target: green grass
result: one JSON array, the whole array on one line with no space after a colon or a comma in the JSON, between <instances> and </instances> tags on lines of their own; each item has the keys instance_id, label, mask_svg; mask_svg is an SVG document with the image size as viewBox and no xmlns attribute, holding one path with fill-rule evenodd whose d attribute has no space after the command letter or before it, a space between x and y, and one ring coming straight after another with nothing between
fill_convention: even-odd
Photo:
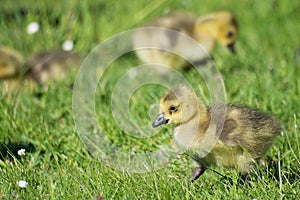
<instances>
[{"instance_id":1,"label":"green grass","mask_svg":"<svg viewBox=\"0 0 300 200\"><path fill-rule=\"evenodd\" d=\"M92 199L102 196L108 199L279 199L300 199L300 178L299 174L300 164L300 55L296 53L300 45L300 4L298 0L288 1L279 0L257 1L205 1L181 0L171 1L165 0L124 2L114 5L108 1L61 1L49 1L45 4L40 1L12 1L6 0L1 2L0 15L0 44L9 46L18 50L25 56L41 50L59 49L64 40L72 38L75 42L75 51L86 55L99 43L122 31L132 28L166 12L176 9L188 10L198 14L224 9L232 11L239 21L240 35L237 44L237 54L233 56L219 45L213 55L216 63L223 77L226 87L227 101L247 105L275 115L282 122L284 137L278 137L274 145L268 152L268 156L275 159L277 167L268 170L261 168L248 184L239 184L237 171L215 168L219 172L231 178L231 181L208 169L193 185L186 180L192 171L189 158L182 156L181 160L175 157L162 169L147 173L133 174L117 171L90 156L77 133L73 118L71 85L75 79L75 73L62 83L50 85L48 91L37 90L32 94L14 94L9 97L5 94L0 95L0 149L11 143L28 142L33 144L35 149L21 158L8 154L4 160L0 160L0 199ZM126 135L124 131L119 130L112 117L110 103L110 96L115 84L123 73L139 62L133 54L129 54L112 64L111 68L104 75L105 87L96 91L96 110L99 123L104 127L108 137L116 146L125 151L141 152L156 149L159 142L168 143L172 132L172 128L163 129L160 133L148 139L140 139ZM148 86L135 92L130 101L130 113L136 123L145 124L149 123L149 105L157 103L165 90L161 87ZM41 31L33 35L26 34L26 25L34 20L41 24ZM197 77L193 71L182 72L193 84L197 84ZM22 189L15 183L19 180L27 180L28 188ZM21 8L27 10L24 17L18 12ZM273 177L272 172L280 174L278 180ZM74 13L71 23L69 13ZM61 23L55 25L57 18Z\"/></svg>"}]
</instances>

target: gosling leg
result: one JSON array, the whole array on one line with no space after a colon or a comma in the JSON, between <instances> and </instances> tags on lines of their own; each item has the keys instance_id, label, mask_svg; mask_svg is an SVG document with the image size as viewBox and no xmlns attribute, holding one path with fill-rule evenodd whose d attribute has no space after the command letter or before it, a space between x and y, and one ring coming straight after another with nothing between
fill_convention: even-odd
<instances>
[{"instance_id":1,"label":"gosling leg","mask_svg":"<svg viewBox=\"0 0 300 200\"><path fill-rule=\"evenodd\" d=\"M204 173L205 169L204 167L196 167L193 172L190 180L192 182L196 180Z\"/></svg>"}]
</instances>

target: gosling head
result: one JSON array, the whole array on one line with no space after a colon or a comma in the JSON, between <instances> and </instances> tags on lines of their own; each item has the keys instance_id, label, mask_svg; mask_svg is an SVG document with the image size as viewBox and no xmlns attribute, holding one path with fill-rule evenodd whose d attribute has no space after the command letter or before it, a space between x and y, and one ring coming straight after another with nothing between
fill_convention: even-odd
<instances>
[{"instance_id":1,"label":"gosling head","mask_svg":"<svg viewBox=\"0 0 300 200\"><path fill-rule=\"evenodd\" d=\"M165 124L181 124L185 123L189 121L199 114L201 112L205 112L206 108L205 107L202 103L198 101L197 96L188 89L185 87L178 87L168 91L161 100L160 103L160 113L157 117L155 121L153 122L152 126L155 127Z\"/></svg>"},{"instance_id":2,"label":"gosling head","mask_svg":"<svg viewBox=\"0 0 300 200\"><path fill-rule=\"evenodd\" d=\"M20 71L24 61L22 56L17 52L14 50L7 47L1 46L0 47L0 79L10 78L16 76Z\"/></svg>"},{"instance_id":3,"label":"gosling head","mask_svg":"<svg viewBox=\"0 0 300 200\"><path fill-rule=\"evenodd\" d=\"M222 45L227 47L232 53L235 53L234 45L236 40L237 40L238 34L238 25L236 20L234 16L229 12L225 11L221 11L221 12L214 13L201 17L197 20L195 29L198 34L203 36L204 33L204 35L208 35L214 37L216 41Z\"/></svg>"}]
</instances>

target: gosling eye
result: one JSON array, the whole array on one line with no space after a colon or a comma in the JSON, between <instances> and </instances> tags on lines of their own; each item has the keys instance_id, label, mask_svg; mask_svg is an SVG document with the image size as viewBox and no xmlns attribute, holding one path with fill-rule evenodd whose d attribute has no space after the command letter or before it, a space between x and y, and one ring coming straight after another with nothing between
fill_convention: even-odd
<instances>
[{"instance_id":1,"label":"gosling eye","mask_svg":"<svg viewBox=\"0 0 300 200\"><path fill-rule=\"evenodd\" d=\"M226 35L227 38L230 38L234 36L234 33L232 31L228 31Z\"/></svg>"},{"instance_id":2,"label":"gosling eye","mask_svg":"<svg viewBox=\"0 0 300 200\"><path fill-rule=\"evenodd\" d=\"M176 112L178 111L178 106L170 106L169 109L169 114L171 115Z\"/></svg>"}]
</instances>

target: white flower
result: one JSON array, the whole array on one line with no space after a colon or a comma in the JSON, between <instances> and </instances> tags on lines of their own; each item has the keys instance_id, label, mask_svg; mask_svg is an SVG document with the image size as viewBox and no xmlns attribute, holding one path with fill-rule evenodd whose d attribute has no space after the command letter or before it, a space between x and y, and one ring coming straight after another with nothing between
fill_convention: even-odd
<instances>
[{"instance_id":1,"label":"white flower","mask_svg":"<svg viewBox=\"0 0 300 200\"><path fill-rule=\"evenodd\" d=\"M18 186L21 188L26 188L28 184L25 180L20 180L18 181L17 182Z\"/></svg>"},{"instance_id":2,"label":"white flower","mask_svg":"<svg viewBox=\"0 0 300 200\"><path fill-rule=\"evenodd\" d=\"M28 24L27 29L27 33L29 34L33 34L37 32L38 32L39 28L39 26L38 22L32 22Z\"/></svg>"},{"instance_id":3,"label":"white flower","mask_svg":"<svg viewBox=\"0 0 300 200\"><path fill-rule=\"evenodd\" d=\"M63 50L67 51L71 51L73 49L74 45L73 41L71 40L66 40L63 44L62 46Z\"/></svg>"},{"instance_id":4,"label":"white flower","mask_svg":"<svg viewBox=\"0 0 300 200\"><path fill-rule=\"evenodd\" d=\"M17 150L19 151L17 152L19 156L24 156L25 154L25 149L19 149L21 150Z\"/></svg>"}]
</instances>

